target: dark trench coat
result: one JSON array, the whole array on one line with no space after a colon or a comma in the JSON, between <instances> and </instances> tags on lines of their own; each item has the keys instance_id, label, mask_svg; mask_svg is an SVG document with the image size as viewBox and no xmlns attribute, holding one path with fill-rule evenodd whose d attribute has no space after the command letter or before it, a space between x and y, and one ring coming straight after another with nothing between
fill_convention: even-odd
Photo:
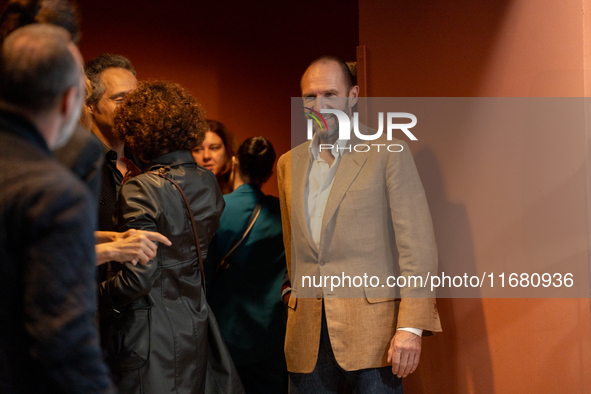
<instances>
[{"instance_id":1,"label":"dark trench coat","mask_svg":"<svg viewBox=\"0 0 591 394\"><path fill-rule=\"evenodd\" d=\"M167 181L153 174L141 174L123 184L115 217L116 228L121 232L132 228L159 232L169 238L173 246L159 245L157 257L146 264L110 263L106 280L99 285L102 343L116 383L121 393L204 393L207 362L207 340L208 320L211 314L205 298L194 235L180 193ZM219 226L219 220L224 207L224 201L215 177L212 173L196 165L190 153L177 151L163 155L149 164L147 171L152 171L164 166L172 167L169 175L181 186L189 201L197 227L202 255L205 259L208 245Z\"/></svg>"}]
</instances>

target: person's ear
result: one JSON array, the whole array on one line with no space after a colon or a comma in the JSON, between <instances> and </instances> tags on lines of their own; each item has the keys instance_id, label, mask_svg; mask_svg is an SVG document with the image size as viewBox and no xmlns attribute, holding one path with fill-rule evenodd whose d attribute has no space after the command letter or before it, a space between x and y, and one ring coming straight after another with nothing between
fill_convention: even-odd
<instances>
[{"instance_id":1,"label":"person's ear","mask_svg":"<svg viewBox=\"0 0 591 394\"><path fill-rule=\"evenodd\" d=\"M78 90L77 86L72 86L63 94L60 103L60 115L65 118L69 118L74 111L76 110L75 106L80 104L77 100Z\"/></svg>"},{"instance_id":2,"label":"person's ear","mask_svg":"<svg viewBox=\"0 0 591 394\"><path fill-rule=\"evenodd\" d=\"M359 91L359 87L357 84L350 89L348 97L349 97L349 107L352 108L356 105L358 101Z\"/></svg>"}]
</instances>

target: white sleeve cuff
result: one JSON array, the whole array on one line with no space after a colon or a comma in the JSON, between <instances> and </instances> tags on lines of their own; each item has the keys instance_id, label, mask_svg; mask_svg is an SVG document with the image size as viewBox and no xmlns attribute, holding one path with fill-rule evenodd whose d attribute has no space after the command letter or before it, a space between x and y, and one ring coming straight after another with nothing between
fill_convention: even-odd
<instances>
[{"instance_id":1,"label":"white sleeve cuff","mask_svg":"<svg viewBox=\"0 0 591 394\"><path fill-rule=\"evenodd\" d=\"M281 294L281 298L283 298L286 294L291 293L292 289L290 286L284 288Z\"/></svg>"},{"instance_id":2,"label":"white sleeve cuff","mask_svg":"<svg viewBox=\"0 0 591 394\"><path fill-rule=\"evenodd\" d=\"M423 336L422 335L423 330L421 329L406 327L399 327L401 328L397 328L397 330L401 330L410 332L419 336Z\"/></svg>"}]
</instances>

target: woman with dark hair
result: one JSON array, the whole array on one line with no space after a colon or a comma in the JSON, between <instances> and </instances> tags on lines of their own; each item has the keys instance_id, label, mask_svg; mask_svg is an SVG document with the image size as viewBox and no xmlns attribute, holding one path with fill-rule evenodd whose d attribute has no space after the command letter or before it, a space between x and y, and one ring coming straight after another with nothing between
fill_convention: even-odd
<instances>
[{"instance_id":1,"label":"woman with dark hair","mask_svg":"<svg viewBox=\"0 0 591 394\"><path fill-rule=\"evenodd\" d=\"M120 231L135 229L161 232L172 242L172 246L160 244L155 258L143 264L110 263L106 281L99 284L102 343L120 393L204 393L208 358L208 336L212 335L211 326L214 319L205 298L200 255L206 257L209 244L217 229L224 204L219 187L213 174L196 165L190 153L191 149L202 140L207 127L202 106L179 85L163 82L142 82L126 96L115 117L115 132L118 138L123 139L127 148L146 163L147 172L132 178L123 184L115 216L116 228ZM189 212L193 213L194 225L190 219Z\"/></svg>"},{"instance_id":2,"label":"woman with dark hair","mask_svg":"<svg viewBox=\"0 0 591 394\"><path fill-rule=\"evenodd\" d=\"M213 120L206 120L209 128L202 143L196 144L196 146L192 151L194 159L199 165L208 169L213 172L217 179L223 194L230 193L233 189L232 166L232 158L234 155L234 137L227 127L220 122Z\"/></svg>"},{"instance_id":3,"label":"woman with dark hair","mask_svg":"<svg viewBox=\"0 0 591 394\"><path fill-rule=\"evenodd\" d=\"M226 207L220 221L220 227L210 246L206 267L206 277L208 288L208 301L217 318L222 332L247 393L287 393L287 372L283 348L285 336L285 308L281 298L281 293L286 267L279 202L277 198L262 194L261 187L271 176L276 156L272 144L264 137L248 138L241 144L233 160L234 174L234 191L224 196Z\"/></svg>"}]
</instances>

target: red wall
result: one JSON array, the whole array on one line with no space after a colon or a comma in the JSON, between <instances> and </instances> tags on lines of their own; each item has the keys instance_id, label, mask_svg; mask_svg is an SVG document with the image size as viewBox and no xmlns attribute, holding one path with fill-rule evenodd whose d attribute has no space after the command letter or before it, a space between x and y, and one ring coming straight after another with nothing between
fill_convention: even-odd
<instances>
[{"instance_id":1,"label":"red wall","mask_svg":"<svg viewBox=\"0 0 591 394\"><path fill-rule=\"evenodd\" d=\"M81 49L86 60L105 52L116 53L126 56L132 61L140 79L166 79L182 84L205 106L208 117L223 122L234 132L240 142L249 137L261 135L271 140L279 157L290 149L290 96L300 97L299 79L309 62L321 55L331 54L350 60L355 60L355 49L358 44L358 1L346 0L283 2L223 2L180 0L167 1L127 0L81 0L79 2L83 17ZM272 177L264 189L267 194L277 195L276 177Z\"/></svg>"},{"instance_id":2,"label":"red wall","mask_svg":"<svg viewBox=\"0 0 591 394\"><path fill-rule=\"evenodd\" d=\"M360 45L366 46L367 94L374 97L456 96L479 97L589 97L590 0L517 0L451 1L403 0L395 2L360 0ZM589 268L590 187L589 134L586 129L545 131L531 130L503 139L503 132L483 134L474 129L459 128L455 130L435 130L421 134L419 141L409 143L426 190L433 219L441 262L470 261L477 265L503 261L508 271L517 260L558 268L565 263L574 263ZM412 393L591 393L591 311L589 299L542 299L439 299L438 304L444 332L423 341L423 354L418 370L405 381L405 388Z\"/></svg>"}]
</instances>

